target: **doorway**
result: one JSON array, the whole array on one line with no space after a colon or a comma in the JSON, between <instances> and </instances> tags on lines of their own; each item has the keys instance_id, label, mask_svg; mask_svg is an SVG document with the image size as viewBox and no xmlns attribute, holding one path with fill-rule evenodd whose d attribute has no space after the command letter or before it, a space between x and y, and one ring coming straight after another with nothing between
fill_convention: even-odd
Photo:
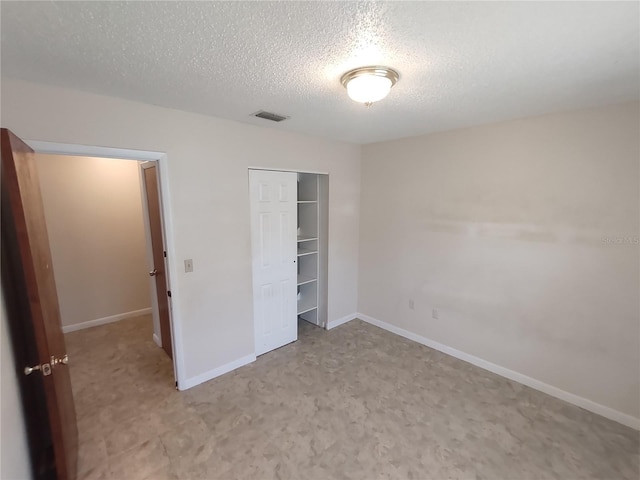
<instances>
[{"instance_id":1,"label":"doorway","mask_svg":"<svg viewBox=\"0 0 640 480\"><path fill-rule=\"evenodd\" d=\"M118 455L128 444L112 442L112 430L130 422L117 408L132 401L142 405L167 398L173 393L175 382L166 275L164 241L157 163L123 159L35 154L58 294L63 331L70 361L71 384L80 435L78 470L84 476L95 462L90 456L97 443L106 442L108 455Z\"/></svg>"},{"instance_id":2,"label":"doorway","mask_svg":"<svg viewBox=\"0 0 640 480\"><path fill-rule=\"evenodd\" d=\"M173 220L169 209L164 206L170 204L169 192L164 183L163 179L168 177L168 159L167 154L159 151L142 150L63 143L35 140L26 140L27 145L37 154L67 155L117 159L127 159L155 165L157 169L158 190L165 251L165 275L170 306L176 295L172 294L170 284L171 276L176 274L174 246ZM178 314L169 307L170 320L171 343L173 358L173 369L176 389L180 390L184 388L185 380L185 369L183 359L181 322ZM152 295L152 309L154 300Z\"/></svg>"},{"instance_id":3,"label":"doorway","mask_svg":"<svg viewBox=\"0 0 640 480\"><path fill-rule=\"evenodd\" d=\"M255 350L258 356L298 340L298 326L301 321L327 329L328 283L328 174L257 169L249 168L249 193L252 251L252 262Z\"/></svg>"},{"instance_id":4,"label":"doorway","mask_svg":"<svg viewBox=\"0 0 640 480\"><path fill-rule=\"evenodd\" d=\"M129 153L135 160L161 160L167 157L161 153L30 141L25 143L6 129L2 129L3 205L3 298L16 301L6 302L16 366L21 366L18 375L28 425L30 450L36 478L45 478L55 468L61 478L75 478L76 467L82 469L89 452L95 451L96 442L104 444L107 432L119 439L107 443L122 449L121 432L131 430L132 420L153 405L174 394L172 377L175 373L174 362L150 340L154 352L160 355L167 368L163 370L149 363L147 371L140 369L140 365L132 365L131 348L105 348L110 361L111 373L92 347L87 348L87 362L71 359L67 353L58 303L41 191L34 152L107 157L130 158ZM80 367L77 377L84 383L82 398L89 401L91 415L77 420L69 373L75 367ZM168 380L160 391L152 391L150 381L159 376ZM46 409L30 407L29 400L38 398L46 400ZM97 331L101 328L85 328L69 334ZM72 221L73 212L65 211L62 220ZM116 376L124 379L128 374L130 382L113 382ZM92 363L96 366L80 372L81 368ZM81 443L78 466L78 432ZM123 429L117 431L114 424L119 421ZM72 261L83 256L79 250ZM106 327L128 322L111 322ZM166 169L166 161L156 163ZM115 202L112 194L106 202ZM60 199L56 196L53 201L57 203Z\"/></svg>"},{"instance_id":5,"label":"doorway","mask_svg":"<svg viewBox=\"0 0 640 480\"><path fill-rule=\"evenodd\" d=\"M61 312L63 332L67 334L86 329L139 317L147 317L149 325L149 337L172 358L173 354L169 311L163 228L157 168L154 162L141 162L134 160L92 157L36 154L37 163Z\"/></svg>"}]
</instances>

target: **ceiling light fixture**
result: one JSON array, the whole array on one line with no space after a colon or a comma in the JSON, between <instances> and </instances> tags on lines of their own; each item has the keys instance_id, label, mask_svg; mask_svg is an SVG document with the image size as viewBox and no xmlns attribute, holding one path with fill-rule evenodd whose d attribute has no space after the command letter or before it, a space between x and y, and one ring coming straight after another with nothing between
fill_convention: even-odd
<instances>
[{"instance_id":1,"label":"ceiling light fixture","mask_svg":"<svg viewBox=\"0 0 640 480\"><path fill-rule=\"evenodd\" d=\"M357 68L346 72L341 78L341 83L345 87L350 98L357 102L363 103L367 106L384 98L388 95L391 89L397 82L399 78L398 72L388 67L380 66L370 66Z\"/></svg>"}]
</instances>

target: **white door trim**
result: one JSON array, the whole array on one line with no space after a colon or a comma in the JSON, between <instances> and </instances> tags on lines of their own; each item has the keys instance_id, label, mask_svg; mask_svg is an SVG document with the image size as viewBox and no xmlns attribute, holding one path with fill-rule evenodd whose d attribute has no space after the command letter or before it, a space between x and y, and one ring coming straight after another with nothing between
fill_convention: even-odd
<instances>
[{"instance_id":1,"label":"white door trim","mask_svg":"<svg viewBox=\"0 0 640 480\"><path fill-rule=\"evenodd\" d=\"M273 171L282 172L301 173L305 173L321 175L329 175L329 172L311 171L295 169L272 168L262 167L255 167L249 166L247 170L252 170Z\"/></svg>"},{"instance_id":2,"label":"white door trim","mask_svg":"<svg viewBox=\"0 0 640 480\"><path fill-rule=\"evenodd\" d=\"M158 162L161 206L167 252L167 286L171 291L170 312L174 361L174 375L179 389L183 390L186 383L184 360L182 326L178 308L173 309L173 305L179 306L179 293L171 288L171 278L178 278L178 271L173 239L175 238L171 210L165 206L171 205L168 183L168 157L166 153L160 152L63 143L33 140L24 140L36 153L73 156L80 156L125 159L141 161L153 161Z\"/></svg>"}]
</instances>

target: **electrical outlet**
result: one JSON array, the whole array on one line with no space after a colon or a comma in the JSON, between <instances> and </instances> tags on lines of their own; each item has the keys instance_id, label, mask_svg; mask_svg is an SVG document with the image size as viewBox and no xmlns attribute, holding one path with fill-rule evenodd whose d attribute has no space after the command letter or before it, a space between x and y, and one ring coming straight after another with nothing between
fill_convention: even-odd
<instances>
[{"instance_id":1,"label":"electrical outlet","mask_svg":"<svg viewBox=\"0 0 640 480\"><path fill-rule=\"evenodd\" d=\"M193 260L191 259L187 259L185 260L184 261L185 271L186 273L193 272Z\"/></svg>"},{"instance_id":2,"label":"electrical outlet","mask_svg":"<svg viewBox=\"0 0 640 480\"><path fill-rule=\"evenodd\" d=\"M408 304L410 310L414 310L415 308L414 300L413 299L409 299Z\"/></svg>"},{"instance_id":3,"label":"electrical outlet","mask_svg":"<svg viewBox=\"0 0 640 480\"><path fill-rule=\"evenodd\" d=\"M437 320L438 318L439 320L439 313L438 309L434 308L432 310L432 318Z\"/></svg>"}]
</instances>

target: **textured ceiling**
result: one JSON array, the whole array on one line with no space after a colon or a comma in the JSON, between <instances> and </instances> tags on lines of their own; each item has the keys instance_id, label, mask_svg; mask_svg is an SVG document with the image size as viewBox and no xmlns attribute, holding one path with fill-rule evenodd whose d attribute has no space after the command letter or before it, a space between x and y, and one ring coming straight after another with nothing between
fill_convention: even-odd
<instances>
[{"instance_id":1,"label":"textured ceiling","mask_svg":"<svg viewBox=\"0 0 640 480\"><path fill-rule=\"evenodd\" d=\"M2 2L2 75L99 93L250 123L359 143L372 142L574 108L632 100L639 97L640 15L638 2L366 2ZM370 64L387 65L399 70L401 77L388 98L369 109L350 100L338 79L347 69ZM248 116L261 109L292 116L290 120L277 124Z\"/></svg>"}]
</instances>

